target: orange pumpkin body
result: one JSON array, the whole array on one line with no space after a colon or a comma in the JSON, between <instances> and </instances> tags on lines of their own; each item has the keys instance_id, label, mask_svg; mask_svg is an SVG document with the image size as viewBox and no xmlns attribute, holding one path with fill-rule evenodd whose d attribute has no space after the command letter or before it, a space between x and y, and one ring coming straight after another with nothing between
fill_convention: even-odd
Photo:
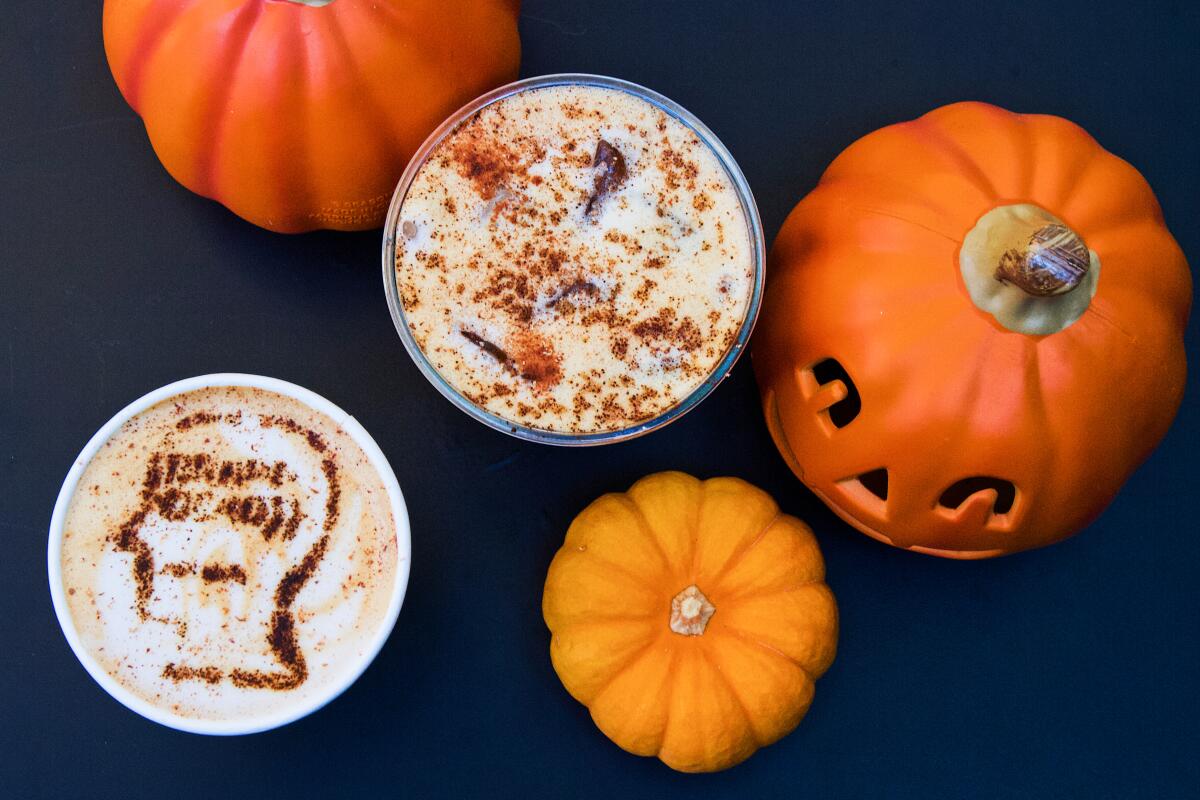
<instances>
[{"instance_id":1,"label":"orange pumpkin body","mask_svg":"<svg viewBox=\"0 0 1200 800\"><path fill-rule=\"evenodd\" d=\"M105 0L103 20L105 48L112 72L125 99L143 118L153 147L170 174L194 192L215 199L254 224L283 233L321 228L352 230L379 227L403 167L427 135L456 108L486 90L516 78L521 53L516 23L520 0L328 0Z\"/></svg>"},{"instance_id":2,"label":"orange pumpkin body","mask_svg":"<svg viewBox=\"0 0 1200 800\"><path fill-rule=\"evenodd\" d=\"M736 478L717 478L703 482L676 471L640 479L627 493L601 496L575 519L549 569L543 601L544 618L552 633L551 661L568 692L587 707L599 728L622 748L639 755L656 756L674 769L691 772L712 771L732 766L794 729L813 700L814 682L831 665L836 649L837 615L834 597L824 582L824 564L814 536L801 521L782 514L769 495Z\"/></svg>"},{"instance_id":3,"label":"orange pumpkin body","mask_svg":"<svg viewBox=\"0 0 1200 800\"><path fill-rule=\"evenodd\" d=\"M957 103L868 135L842 153L784 224L771 253L769 283L753 354L769 429L792 470L842 517L871 536L904 548L958 558L983 558L1048 544L1070 535L1096 517L1165 433L1182 399L1186 370L1183 336L1191 302L1191 279L1183 254L1165 226L1156 200L1142 175L1070 122L1052 116L1018 115L981 103ZM988 312L971 294L1014 292L1003 269L977 277L968 270L978 247L987 247L989 212L1006 209L1031 212L1074 234L1090 288L1055 297L1020 296L1010 320ZM1071 313L1046 328L1028 309L1078 299ZM1030 253L1043 245L1030 236Z\"/></svg>"}]
</instances>

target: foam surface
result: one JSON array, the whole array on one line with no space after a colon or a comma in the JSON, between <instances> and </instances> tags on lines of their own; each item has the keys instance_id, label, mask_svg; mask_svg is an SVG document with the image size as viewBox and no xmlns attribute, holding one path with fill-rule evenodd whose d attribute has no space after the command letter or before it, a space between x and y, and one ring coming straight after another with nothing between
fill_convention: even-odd
<instances>
[{"instance_id":1,"label":"foam surface","mask_svg":"<svg viewBox=\"0 0 1200 800\"><path fill-rule=\"evenodd\" d=\"M223 387L183 393L134 416L102 447L85 469L68 509L62 554L63 582L73 621L86 648L122 686L153 704L186 717L214 719L252 718L294 706L339 680L369 646L387 614L397 568L396 530L386 486L355 441L329 418L288 397L255 388Z\"/></svg>"},{"instance_id":2,"label":"foam surface","mask_svg":"<svg viewBox=\"0 0 1200 800\"><path fill-rule=\"evenodd\" d=\"M653 418L682 401L709 376L733 344L746 313L755 278L751 237L735 187L715 153L685 124L646 100L621 90L590 86L559 86L526 90L486 106L448 135L427 159L405 197L397 233L396 281L409 326L417 342L438 372L470 401L502 417L535 428L565 432L613 431Z\"/></svg>"}]
</instances>

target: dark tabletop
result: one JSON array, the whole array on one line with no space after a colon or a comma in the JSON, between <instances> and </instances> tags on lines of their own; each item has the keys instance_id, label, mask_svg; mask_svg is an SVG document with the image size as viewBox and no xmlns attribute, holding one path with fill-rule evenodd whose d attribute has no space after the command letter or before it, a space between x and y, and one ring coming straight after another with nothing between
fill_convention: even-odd
<instances>
[{"instance_id":1,"label":"dark tabletop","mask_svg":"<svg viewBox=\"0 0 1200 800\"><path fill-rule=\"evenodd\" d=\"M523 443L475 424L436 393L405 355L386 309L380 278L378 233L281 236L257 229L175 184L157 162L140 121L122 100L107 70L100 35L100 3L8 0L0 30L0 542L0 796L294 797L352 792L367 796L768 797L1183 797L1200 791L1200 594L1198 588L1196 380L1168 437L1097 522L1076 538L1041 551L982 562L949 562L884 547L844 526L792 477L767 438L748 361L693 414L650 437L602 449L566 450ZM59 485L85 441L116 411L145 392L179 378L218 371L262 373L308 386L354 414L377 439L399 476L411 514L414 570L398 626L376 662L350 690L326 709L275 732L229 740L176 733L128 712L87 677L54 621L45 574L46 531ZM1161 200L1168 225L1194 263L1200 253L1200 119L1196 59L1200 20L1195 4L1078 3L1054 12L1040 3L881 3L851 8L825 3L527 1L522 17L523 75L567 71L607 73L651 86L696 112L737 156L758 198L768 239L838 151L868 131L962 98L1069 117L1143 172ZM618 750L562 688L551 666L540 604L544 573L573 515L595 496L664 468L747 478L813 525L824 552L843 621L838 657L799 730L732 771L687 777ZM1187 345L1200 353L1194 315Z\"/></svg>"}]
</instances>

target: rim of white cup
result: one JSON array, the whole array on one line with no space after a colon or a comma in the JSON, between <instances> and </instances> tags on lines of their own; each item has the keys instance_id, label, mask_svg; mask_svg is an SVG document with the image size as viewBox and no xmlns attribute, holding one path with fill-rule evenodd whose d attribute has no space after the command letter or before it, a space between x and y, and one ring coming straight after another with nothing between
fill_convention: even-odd
<instances>
[{"instance_id":1,"label":"rim of white cup","mask_svg":"<svg viewBox=\"0 0 1200 800\"><path fill-rule=\"evenodd\" d=\"M150 392L126 406L97 431L76 458L60 490L50 523L47 557L49 583L55 614L71 649L91 677L117 701L143 717L176 730L209 735L235 735L255 733L280 727L317 711L344 692L372 663L393 630L405 595L410 572L411 540L407 507L394 471L373 438L352 416L328 400L306 388L276 378L240 373L217 373L179 380ZM396 530L397 560L396 573L387 611L372 640L340 679L302 702L274 712L241 718L216 720L185 717L155 705L126 689L106 671L81 641L67 602L62 579L61 551L68 508L84 470L102 446L132 417L171 397L190 391L222 387L257 388L289 397L326 416L343 429L363 451L387 489Z\"/></svg>"}]
</instances>

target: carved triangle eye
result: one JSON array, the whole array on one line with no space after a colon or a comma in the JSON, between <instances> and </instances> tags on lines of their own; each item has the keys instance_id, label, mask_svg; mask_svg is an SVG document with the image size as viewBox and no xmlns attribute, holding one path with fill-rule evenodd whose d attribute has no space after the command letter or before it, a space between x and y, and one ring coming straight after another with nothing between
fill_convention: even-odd
<instances>
[{"instance_id":1,"label":"carved triangle eye","mask_svg":"<svg viewBox=\"0 0 1200 800\"><path fill-rule=\"evenodd\" d=\"M889 492L889 474L887 468L877 468L836 482L844 493L848 503L857 509L857 513L870 517L882 518L887 516L887 500Z\"/></svg>"},{"instance_id":2,"label":"carved triangle eye","mask_svg":"<svg viewBox=\"0 0 1200 800\"><path fill-rule=\"evenodd\" d=\"M996 515L1003 515L1012 509L1016 495L1016 486L1010 481L990 476L975 476L958 480L943 492L938 501L940 506L951 509L959 509L971 496L989 489L996 491L996 498L991 512Z\"/></svg>"},{"instance_id":3,"label":"carved triangle eye","mask_svg":"<svg viewBox=\"0 0 1200 800\"><path fill-rule=\"evenodd\" d=\"M825 409L832 424L837 428L843 428L858 416L862 407L861 397L853 380L840 362L832 358L828 358L819 362L809 369L818 386L834 388L839 382L844 389L844 396L834 402Z\"/></svg>"},{"instance_id":4,"label":"carved triangle eye","mask_svg":"<svg viewBox=\"0 0 1200 800\"><path fill-rule=\"evenodd\" d=\"M860 474L857 478L858 482L868 491L881 500L886 501L888 496L889 480L888 471L884 468L874 470Z\"/></svg>"}]
</instances>

